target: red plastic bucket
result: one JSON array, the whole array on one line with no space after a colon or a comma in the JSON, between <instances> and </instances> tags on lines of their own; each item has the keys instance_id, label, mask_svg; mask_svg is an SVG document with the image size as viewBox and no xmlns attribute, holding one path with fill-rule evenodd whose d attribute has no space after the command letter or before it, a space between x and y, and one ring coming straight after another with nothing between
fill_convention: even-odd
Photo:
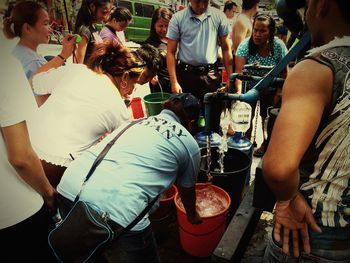
<instances>
[{"instance_id":1,"label":"red plastic bucket","mask_svg":"<svg viewBox=\"0 0 350 263\"><path fill-rule=\"evenodd\" d=\"M177 186L173 185L163 193L160 198L160 203L158 209L148 216L151 222L152 229L154 233L157 242L164 242L168 238L170 229L171 228L171 224L176 222L175 213L174 197L178 190L177 190Z\"/></svg>"},{"instance_id":2,"label":"red plastic bucket","mask_svg":"<svg viewBox=\"0 0 350 263\"><path fill-rule=\"evenodd\" d=\"M224 208L217 213L210 216L201 216L202 219L202 223L198 225L194 225L188 222L185 211L179 203L181 200L178 192L175 196L175 203L178 221L180 241L182 248L189 254L196 257L208 257L212 254L226 230L226 222L231 201L230 197L226 191L219 187L211 184L197 183L196 186L196 191L209 187L219 196L226 201Z\"/></svg>"},{"instance_id":3,"label":"red plastic bucket","mask_svg":"<svg viewBox=\"0 0 350 263\"><path fill-rule=\"evenodd\" d=\"M150 213L150 217L151 221L161 221L170 216L171 212L175 209L174 206L174 200L175 196L178 191L176 186L173 184L172 186L163 193L161 195L160 200L160 204L157 210L151 214Z\"/></svg>"}]
</instances>

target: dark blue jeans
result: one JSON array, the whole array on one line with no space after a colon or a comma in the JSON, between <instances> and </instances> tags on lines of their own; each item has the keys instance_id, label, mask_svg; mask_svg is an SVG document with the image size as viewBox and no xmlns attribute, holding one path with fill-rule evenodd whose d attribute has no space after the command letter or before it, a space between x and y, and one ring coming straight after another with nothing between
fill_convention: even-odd
<instances>
[{"instance_id":1,"label":"dark blue jeans","mask_svg":"<svg viewBox=\"0 0 350 263\"><path fill-rule=\"evenodd\" d=\"M265 253L263 262L266 263L316 263L314 262L323 263L350 263L350 248L343 250L334 250L316 249L312 249L311 254L306 254L302 252L299 258L294 258L291 254L287 255L282 252L282 248L274 242L273 238L271 237L267 246ZM290 252L292 251L290 248Z\"/></svg>"},{"instance_id":2,"label":"dark blue jeans","mask_svg":"<svg viewBox=\"0 0 350 263\"><path fill-rule=\"evenodd\" d=\"M147 228L141 231L130 231L111 243L102 249L104 250L91 262L100 263L112 263L116 262L121 263L159 263L159 257L157 252L157 248L154 236L152 230L149 225Z\"/></svg>"}]
</instances>

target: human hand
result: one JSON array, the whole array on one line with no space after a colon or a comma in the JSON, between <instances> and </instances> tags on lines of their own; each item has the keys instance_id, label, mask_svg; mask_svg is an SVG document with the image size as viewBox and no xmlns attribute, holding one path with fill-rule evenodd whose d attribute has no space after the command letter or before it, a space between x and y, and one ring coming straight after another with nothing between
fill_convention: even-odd
<instances>
[{"instance_id":1,"label":"human hand","mask_svg":"<svg viewBox=\"0 0 350 263\"><path fill-rule=\"evenodd\" d=\"M77 36L71 34L67 34L64 38L62 44L62 48L61 55L66 59L71 56L74 50L76 43Z\"/></svg>"},{"instance_id":2,"label":"human hand","mask_svg":"<svg viewBox=\"0 0 350 263\"><path fill-rule=\"evenodd\" d=\"M179 83L177 82L176 81L175 85L171 85L171 89L173 94L182 93L182 89Z\"/></svg>"},{"instance_id":3,"label":"human hand","mask_svg":"<svg viewBox=\"0 0 350 263\"><path fill-rule=\"evenodd\" d=\"M47 195L43 196L45 202L50 212L50 214L54 215L56 213L57 209L57 192L52 186L52 188L48 193Z\"/></svg>"},{"instance_id":4,"label":"human hand","mask_svg":"<svg viewBox=\"0 0 350 263\"><path fill-rule=\"evenodd\" d=\"M158 76L157 75L153 77L150 82L151 82L152 85L156 85L158 82Z\"/></svg>"},{"instance_id":5,"label":"human hand","mask_svg":"<svg viewBox=\"0 0 350 263\"><path fill-rule=\"evenodd\" d=\"M300 233L304 251L307 253L311 253L311 249L309 240L308 227L317 232L321 232L321 230L316 223L311 210L303 196L298 192L291 200L283 201L277 201L275 209L275 218L274 237L277 242L282 241L282 249L284 253L289 254L289 245L290 231L292 234L293 256L298 257L300 253L299 242L299 233Z\"/></svg>"}]
</instances>

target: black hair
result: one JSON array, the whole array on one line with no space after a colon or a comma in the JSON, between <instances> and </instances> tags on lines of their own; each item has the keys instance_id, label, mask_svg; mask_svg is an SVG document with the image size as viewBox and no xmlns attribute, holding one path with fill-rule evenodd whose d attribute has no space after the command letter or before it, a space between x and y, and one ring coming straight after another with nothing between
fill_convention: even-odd
<instances>
[{"instance_id":1,"label":"black hair","mask_svg":"<svg viewBox=\"0 0 350 263\"><path fill-rule=\"evenodd\" d=\"M260 0L243 0L242 3L242 9L244 10L248 10L252 8L258 3L259 3Z\"/></svg>"},{"instance_id":2,"label":"black hair","mask_svg":"<svg viewBox=\"0 0 350 263\"><path fill-rule=\"evenodd\" d=\"M169 21L172 17L173 13L170 9L162 7L160 7L155 10L152 16L152 18L150 30L150 34L148 38L145 42L150 44L154 46L159 46L161 42L157 33L156 34L155 26L156 22L160 19L163 19Z\"/></svg>"},{"instance_id":3,"label":"black hair","mask_svg":"<svg viewBox=\"0 0 350 263\"><path fill-rule=\"evenodd\" d=\"M127 22L132 20L132 15L128 8L124 7L116 7L112 12L109 19L110 22L113 18L114 19L118 22Z\"/></svg>"},{"instance_id":4,"label":"black hair","mask_svg":"<svg viewBox=\"0 0 350 263\"><path fill-rule=\"evenodd\" d=\"M253 25L253 29L254 31L254 26L257 20L258 21L268 21L269 23L269 27L268 25L269 31L269 49L272 55L274 55L274 39L276 27L276 24L274 20L270 15L264 14L259 14L254 17ZM257 47L254 42L253 40L253 36L252 35L249 39L248 47L249 49L249 53L250 55L254 55L258 52Z\"/></svg>"},{"instance_id":5,"label":"black hair","mask_svg":"<svg viewBox=\"0 0 350 263\"><path fill-rule=\"evenodd\" d=\"M157 73L159 69L163 66L162 63L162 58L160 53L158 49L153 46L149 44L143 44L135 51L140 58L145 62L148 69L152 72Z\"/></svg>"},{"instance_id":6,"label":"black hair","mask_svg":"<svg viewBox=\"0 0 350 263\"><path fill-rule=\"evenodd\" d=\"M3 16L4 19L10 17L11 17L11 13L15 5L15 2L9 2L8 7L5 11L5 12Z\"/></svg>"},{"instance_id":7,"label":"black hair","mask_svg":"<svg viewBox=\"0 0 350 263\"><path fill-rule=\"evenodd\" d=\"M91 27L93 23L95 15L90 8L91 3L92 4L97 8L103 7L105 5L112 2L112 0L83 0L80 8L78 12L75 24L74 30L75 34L79 32L79 28L83 25Z\"/></svg>"},{"instance_id":8,"label":"black hair","mask_svg":"<svg viewBox=\"0 0 350 263\"><path fill-rule=\"evenodd\" d=\"M14 5L10 5L7 12L7 16L4 21L4 25L3 31L6 37L11 39L17 36L20 37L22 36L22 26L26 23L33 27L37 23L38 19L38 12L41 10L47 10L41 4L33 1L22 1ZM13 23L13 28L12 26Z\"/></svg>"},{"instance_id":9,"label":"black hair","mask_svg":"<svg viewBox=\"0 0 350 263\"><path fill-rule=\"evenodd\" d=\"M171 99L173 100L169 100L165 101L164 106L163 104L163 109L167 109L170 110L175 113L180 120L180 123L187 129L188 129L190 121L191 121L188 115L187 115L182 103L180 99Z\"/></svg>"},{"instance_id":10,"label":"black hair","mask_svg":"<svg viewBox=\"0 0 350 263\"><path fill-rule=\"evenodd\" d=\"M234 2L230 0L229 0L225 2L224 7L223 13L224 12L228 11L226 10L231 10L234 6L237 7L237 4Z\"/></svg>"}]
</instances>

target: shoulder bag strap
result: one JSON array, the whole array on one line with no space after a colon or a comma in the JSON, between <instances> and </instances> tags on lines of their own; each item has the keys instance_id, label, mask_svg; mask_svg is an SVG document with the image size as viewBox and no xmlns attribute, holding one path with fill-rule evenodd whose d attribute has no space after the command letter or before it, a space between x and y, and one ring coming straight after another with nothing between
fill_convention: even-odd
<instances>
[{"instance_id":1,"label":"shoulder bag strap","mask_svg":"<svg viewBox=\"0 0 350 263\"><path fill-rule=\"evenodd\" d=\"M118 236L121 235L126 232L132 229L149 211L159 197L160 195L158 194L147 206L130 224L122 230Z\"/></svg>"},{"instance_id":2,"label":"shoulder bag strap","mask_svg":"<svg viewBox=\"0 0 350 263\"><path fill-rule=\"evenodd\" d=\"M79 199L79 197L81 193L84 186L89 179L90 178L97 167L101 162L107 153L113 145L118 138L129 128L135 124L139 122L144 119L138 119L138 120L131 122L118 133L105 147L97 157L91 167L82 185L80 190L75 199L74 202L75 204Z\"/></svg>"},{"instance_id":3,"label":"shoulder bag strap","mask_svg":"<svg viewBox=\"0 0 350 263\"><path fill-rule=\"evenodd\" d=\"M107 153L114 144L117 139L129 128L135 124L143 120L144 119L139 119L130 123L113 138L105 147L97 157L94 162L87 175L83 183L81 188L74 201L75 204L79 199L82 189L93 173L97 167L101 162ZM147 206L129 225L122 230L119 234L120 235L128 231L134 227L146 214L151 208L159 197L159 193Z\"/></svg>"}]
</instances>

